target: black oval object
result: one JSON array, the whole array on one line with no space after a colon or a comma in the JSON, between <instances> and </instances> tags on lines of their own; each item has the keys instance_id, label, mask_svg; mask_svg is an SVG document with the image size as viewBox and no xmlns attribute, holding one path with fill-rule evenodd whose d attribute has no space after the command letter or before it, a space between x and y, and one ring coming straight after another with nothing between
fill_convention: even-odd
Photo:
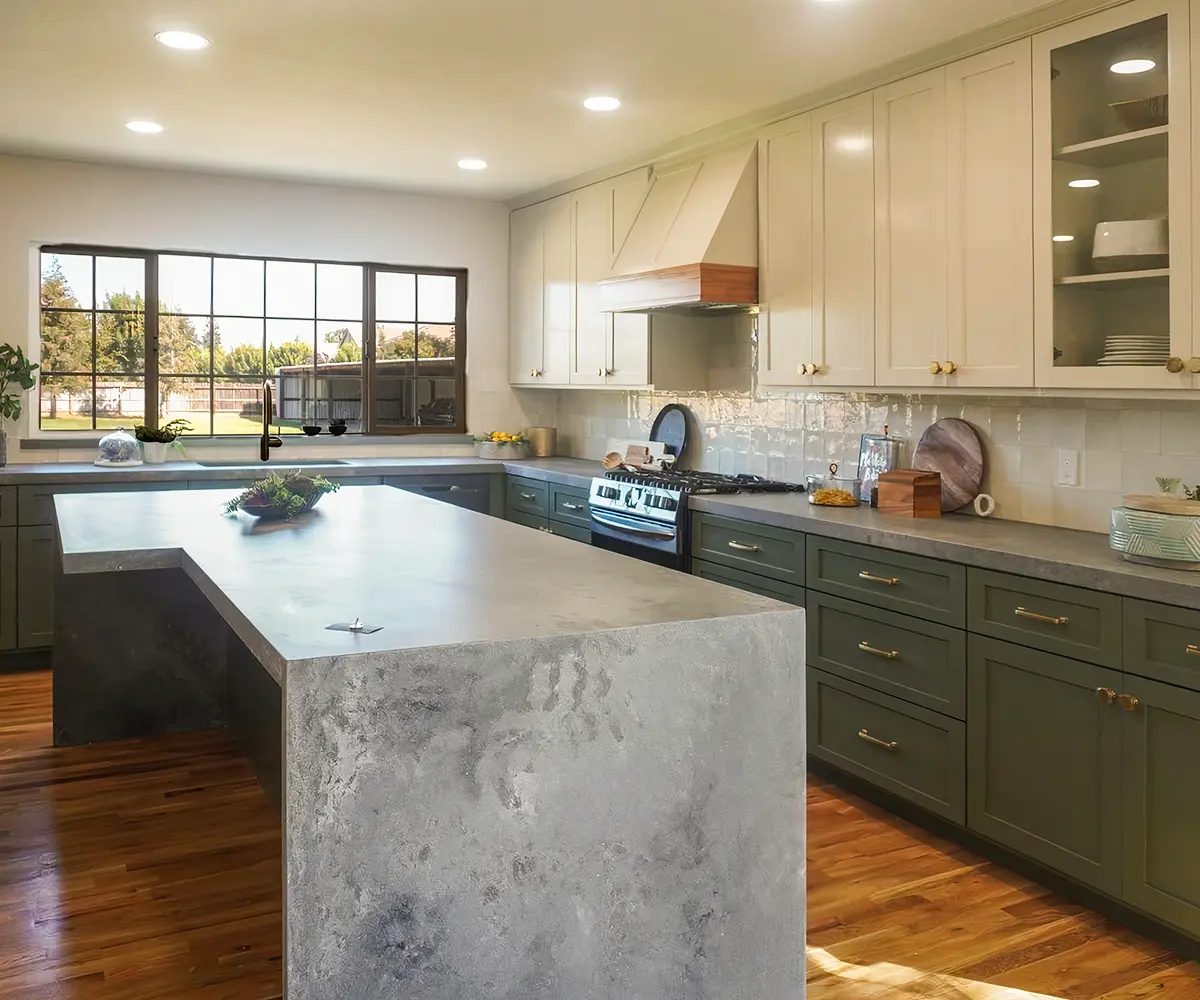
<instances>
[{"instance_id":1,"label":"black oval object","mask_svg":"<svg viewBox=\"0 0 1200 1000\"><path fill-rule=\"evenodd\" d=\"M683 458L688 444L690 411L686 407L679 404L669 404L659 411L653 423L649 440L664 444L667 454L675 456L677 462Z\"/></svg>"}]
</instances>

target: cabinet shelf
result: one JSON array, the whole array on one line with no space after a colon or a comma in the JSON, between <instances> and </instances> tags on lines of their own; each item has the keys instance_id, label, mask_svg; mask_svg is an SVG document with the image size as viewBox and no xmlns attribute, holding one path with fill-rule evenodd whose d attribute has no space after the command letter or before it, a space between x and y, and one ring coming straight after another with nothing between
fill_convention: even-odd
<instances>
[{"instance_id":1,"label":"cabinet shelf","mask_svg":"<svg viewBox=\"0 0 1200 1000\"><path fill-rule=\"evenodd\" d=\"M1055 279L1055 286L1090 286L1100 288L1115 288L1137 283L1152 285L1164 285L1169 282L1170 268L1082 275L1064 277Z\"/></svg>"},{"instance_id":2,"label":"cabinet shelf","mask_svg":"<svg viewBox=\"0 0 1200 1000\"><path fill-rule=\"evenodd\" d=\"M1169 126L1165 125L1062 147L1053 154L1055 159L1092 167L1105 168L1153 159L1167 158L1169 148Z\"/></svg>"}]
</instances>

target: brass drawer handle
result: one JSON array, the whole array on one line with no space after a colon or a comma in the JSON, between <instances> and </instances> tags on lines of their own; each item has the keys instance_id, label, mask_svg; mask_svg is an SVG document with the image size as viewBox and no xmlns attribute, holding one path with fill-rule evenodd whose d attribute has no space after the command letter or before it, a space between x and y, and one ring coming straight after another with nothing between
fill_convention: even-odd
<instances>
[{"instance_id":1,"label":"brass drawer handle","mask_svg":"<svg viewBox=\"0 0 1200 1000\"><path fill-rule=\"evenodd\" d=\"M1110 706L1116 702L1118 698L1118 693L1113 689L1105 687L1096 688L1097 693L1104 704Z\"/></svg>"},{"instance_id":2,"label":"brass drawer handle","mask_svg":"<svg viewBox=\"0 0 1200 1000\"><path fill-rule=\"evenodd\" d=\"M728 547L737 551L752 553L762 553L761 547L747 544L733 540L728 542Z\"/></svg>"},{"instance_id":3,"label":"brass drawer handle","mask_svg":"<svg viewBox=\"0 0 1200 1000\"><path fill-rule=\"evenodd\" d=\"M452 485L448 488L450 492L465 492L476 493L480 491L476 488L472 488L456 485Z\"/></svg>"},{"instance_id":4,"label":"brass drawer handle","mask_svg":"<svg viewBox=\"0 0 1200 1000\"><path fill-rule=\"evenodd\" d=\"M870 735L866 729L861 729L858 733L858 737L872 744L893 752L899 749L899 745L896 741L886 742Z\"/></svg>"},{"instance_id":5,"label":"brass drawer handle","mask_svg":"<svg viewBox=\"0 0 1200 1000\"><path fill-rule=\"evenodd\" d=\"M900 582L899 578L890 577L892 578L876 576L865 570L859 573L859 578L863 580L875 583L879 583L890 586L897 586Z\"/></svg>"},{"instance_id":6,"label":"brass drawer handle","mask_svg":"<svg viewBox=\"0 0 1200 1000\"><path fill-rule=\"evenodd\" d=\"M575 504L567 502L562 502L562 509L570 511L578 511L584 509L583 505Z\"/></svg>"},{"instance_id":7,"label":"brass drawer handle","mask_svg":"<svg viewBox=\"0 0 1200 1000\"><path fill-rule=\"evenodd\" d=\"M1023 607L1019 607L1014 610L1017 616L1057 626L1065 625L1069 619L1065 616L1052 617L1043 615L1029 611Z\"/></svg>"},{"instance_id":8,"label":"brass drawer handle","mask_svg":"<svg viewBox=\"0 0 1200 1000\"><path fill-rule=\"evenodd\" d=\"M865 652L891 660L899 658L901 654L897 651L889 651L876 648L864 641L858 644L858 649Z\"/></svg>"},{"instance_id":9,"label":"brass drawer handle","mask_svg":"<svg viewBox=\"0 0 1200 1000\"><path fill-rule=\"evenodd\" d=\"M1193 644L1189 644L1185 651L1189 655L1200 656L1200 646Z\"/></svg>"},{"instance_id":10,"label":"brass drawer handle","mask_svg":"<svg viewBox=\"0 0 1200 1000\"><path fill-rule=\"evenodd\" d=\"M1118 701L1122 709L1128 712L1132 712L1138 709L1141 703L1137 697L1126 693L1123 693L1118 696Z\"/></svg>"},{"instance_id":11,"label":"brass drawer handle","mask_svg":"<svg viewBox=\"0 0 1200 1000\"><path fill-rule=\"evenodd\" d=\"M537 494L527 493L520 493L518 498L525 500L530 500L530 501L538 499Z\"/></svg>"}]
</instances>

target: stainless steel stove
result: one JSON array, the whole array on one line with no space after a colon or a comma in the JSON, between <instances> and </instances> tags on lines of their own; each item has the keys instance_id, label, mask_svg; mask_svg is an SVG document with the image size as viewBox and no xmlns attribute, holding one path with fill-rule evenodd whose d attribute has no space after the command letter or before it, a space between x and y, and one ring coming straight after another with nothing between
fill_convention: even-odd
<instances>
[{"instance_id":1,"label":"stainless steel stove","mask_svg":"<svg viewBox=\"0 0 1200 1000\"><path fill-rule=\"evenodd\" d=\"M593 545L684 571L690 569L690 521L687 498L692 495L781 492L803 492L802 486L768 480L753 476L731 476L691 471L635 472L615 469L602 478L593 479L590 494Z\"/></svg>"}]
</instances>

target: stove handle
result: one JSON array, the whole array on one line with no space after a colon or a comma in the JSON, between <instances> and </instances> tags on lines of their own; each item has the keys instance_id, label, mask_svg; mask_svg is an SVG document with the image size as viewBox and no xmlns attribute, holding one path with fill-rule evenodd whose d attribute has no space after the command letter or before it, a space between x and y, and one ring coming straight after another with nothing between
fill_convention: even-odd
<instances>
[{"instance_id":1,"label":"stove handle","mask_svg":"<svg viewBox=\"0 0 1200 1000\"><path fill-rule=\"evenodd\" d=\"M614 529L628 533L663 539L673 539L677 536L674 531L650 530L639 525L634 521L615 515L592 510L591 518L598 523Z\"/></svg>"}]
</instances>

